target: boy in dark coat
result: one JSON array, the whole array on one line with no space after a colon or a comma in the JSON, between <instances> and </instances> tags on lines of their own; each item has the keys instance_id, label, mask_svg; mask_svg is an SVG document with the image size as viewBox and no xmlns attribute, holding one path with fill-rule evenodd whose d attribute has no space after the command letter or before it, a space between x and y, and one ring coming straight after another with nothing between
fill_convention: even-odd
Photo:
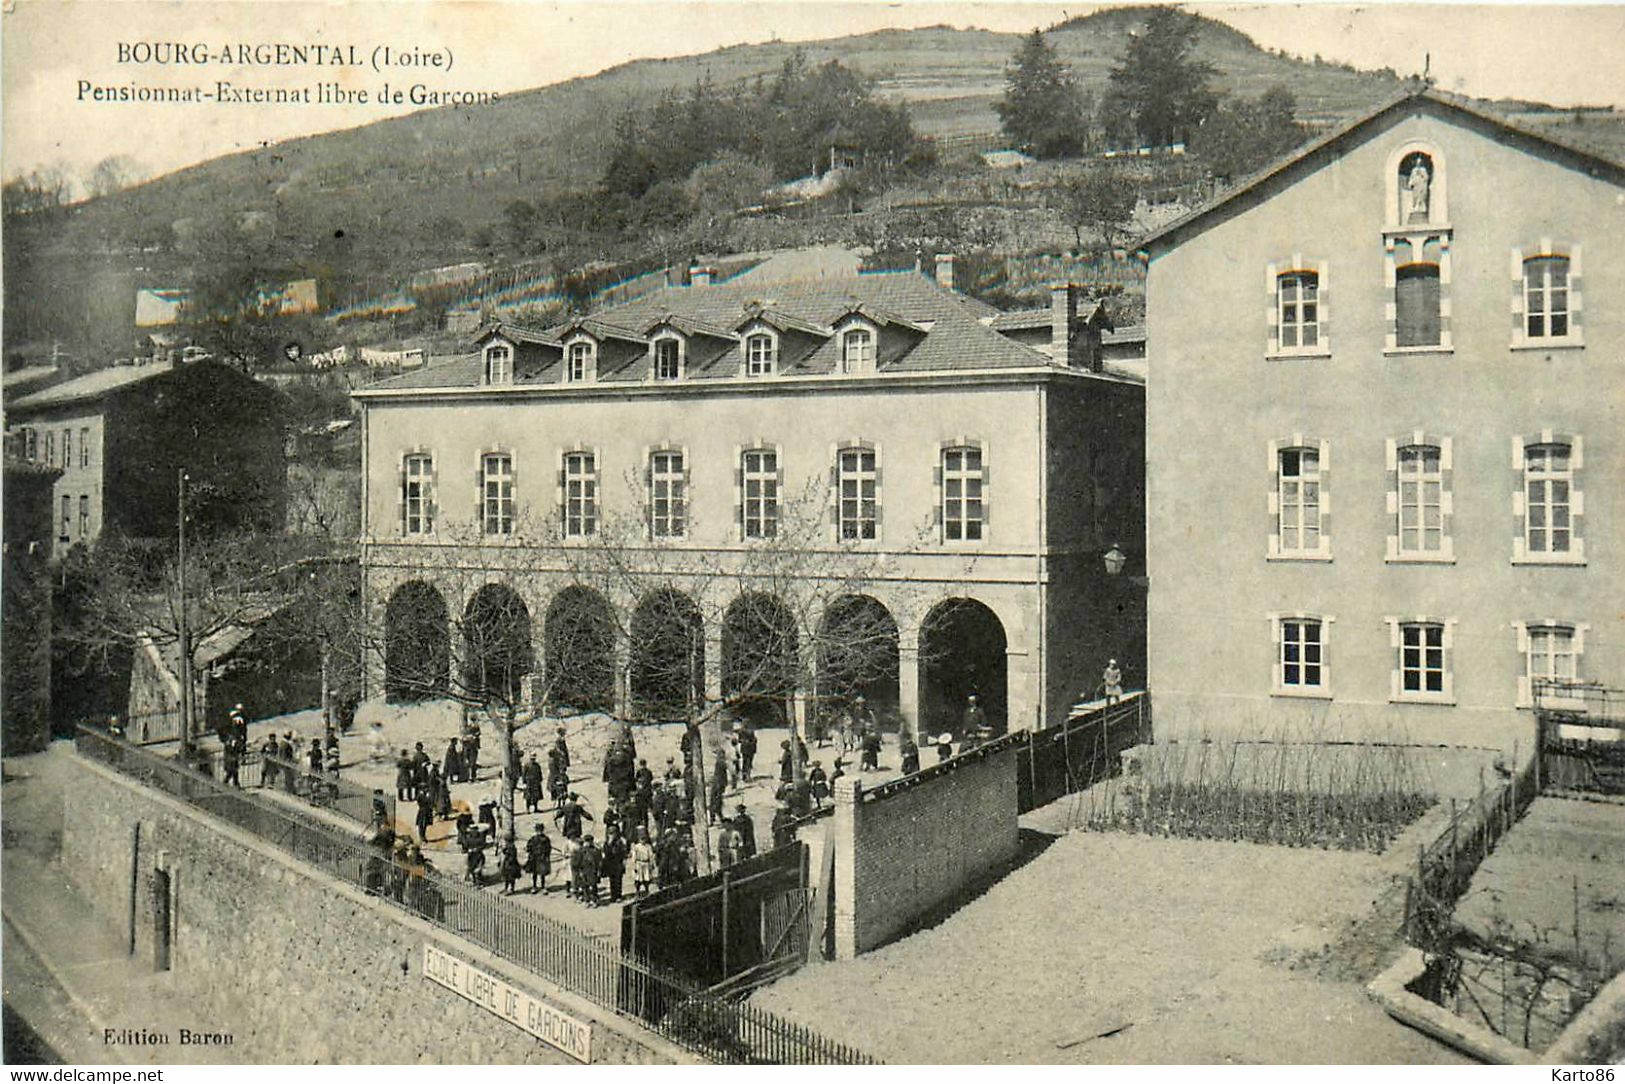
<instances>
[{"instance_id":1,"label":"boy in dark coat","mask_svg":"<svg viewBox=\"0 0 1625 1084\"><path fill-rule=\"evenodd\" d=\"M608 880L611 902L618 902L622 901L625 868L629 853L629 847L624 838L618 830L613 828L608 830L605 842L600 854L600 865L602 876Z\"/></svg>"},{"instance_id":2,"label":"boy in dark coat","mask_svg":"<svg viewBox=\"0 0 1625 1084\"><path fill-rule=\"evenodd\" d=\"M533 834L526 842L527 856L525 870L530 873L532 881L532 893L544 891L546 880L551 871L551 843L541 823L534 824Z\"/></svg>"}]
</instances>

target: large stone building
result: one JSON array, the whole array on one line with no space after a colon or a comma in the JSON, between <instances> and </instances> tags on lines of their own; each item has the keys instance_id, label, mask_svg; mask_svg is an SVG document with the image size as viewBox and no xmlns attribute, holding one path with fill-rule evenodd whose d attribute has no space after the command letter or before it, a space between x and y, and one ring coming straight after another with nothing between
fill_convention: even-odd
<instances>
[{"instance_id":1,"label":"large stone building","mask_svg":"<svg viewBox=\"0 0 1625 1084\"><path fill-rule=\"evenodd\" d=\"M1148 239L1149 663L1160 733L1390 735L1428 743L1531 747L1531 703L1542 680L1625 682L1625 574L1620 567L1625 469L1625 168L1518 130L1436 91L1422 90L1397 99Z\"/></svg>"},{"instance_id":2,"label":"large stone building","mask_svg":"<svg viewBox=\"0 0 1625 1084\"><path fill-rule=\"evenodd\" d=\"M1074 287L1057 287L1050 310L1018 323L1040 346L1002 335L993 309L915 271L788 281L693 282L551 328L487 327L473 353L357 391L364 418L363 562L368 609L386 644L368 693L410 696L486 688L492 649L522 695L658 715L689 696L758 690L795 705L861 692L910 723L953 727L974 692L996 728L1040 726L1093 687L1108 656L1117 655L1133 681L1142 673L1143 617L1134 591L1142 553L1143 384L1101 362L1101 312ZM762 656L804 650L817 640L816 660L766 666ZM881 644L861 665L835 658L854 640ZM1127 558L1128 576L1108 577L1102 556L1116 544ZM639 636L657 613L676 616L673 636ZM678 689L657 676L674 656Z\"/></svg>"},{"instance_id":3,"label":"large stone building","mask_svg":"<svg viewBox=\"0 0 1625 1084\"><path fill-rule=\"evenodd\" d=\"M281 529L285 517L286 481L281 397L272 389L227 366L206 361L187 364L151 363L104 368L5 403L7 433L24 459L59 471L53 496L53 555L59 557L72 545L91 542L108 530L133 538L170 537L175 530L178 471L185 468L193 479L193 522L206 529Z\"/></svg>"}]
</instances>

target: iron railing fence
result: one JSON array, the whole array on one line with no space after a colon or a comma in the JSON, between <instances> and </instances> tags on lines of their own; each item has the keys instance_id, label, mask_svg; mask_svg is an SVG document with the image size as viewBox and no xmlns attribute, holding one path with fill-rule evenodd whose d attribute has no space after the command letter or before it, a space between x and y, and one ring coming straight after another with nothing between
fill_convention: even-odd
<instances>
[{"instance_id":1,"label":"iron railing fence","mask_svg":"<svg viewBox=\"0 0 1625 1084\"><path fill-rule=\"evenodd\" d=\"M382 900L425 919L605 1009L630 1018L710 1061L733 1064L873 1064L871 1056L755 1006L718 998L563 923L527 909L464 880L449 878L427 864L413 865L395 861L384 851L298 810L275 805L249 790L225 785L210 775L97 730L78 728L78 752L144 784L193 805Z\"/></svg>"}]
</instances>

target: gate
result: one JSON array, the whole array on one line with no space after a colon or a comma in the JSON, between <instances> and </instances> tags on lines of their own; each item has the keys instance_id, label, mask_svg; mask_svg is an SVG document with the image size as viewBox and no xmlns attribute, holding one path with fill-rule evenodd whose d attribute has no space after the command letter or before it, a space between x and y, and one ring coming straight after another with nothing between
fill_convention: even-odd
<instances>
[{"instance_id":1,"label":"gate","mask_svg":"<svg viewBox=\"0 0 1625 1084\"><path fill-rule=\"evenodd\" d=\"M714 993L740 994L799 968L807 959L810 929L807 847L799 842L766 853L704 877L696 878L625 905L622 920L622 949L629 954L703 984Z\"/></svg>"},{"instance_id":2,"label":"gate","mask_svg":"<svg viewBox=\"0 0 1625 1084\"><path fill-rule=\"evenodd\" d=\"M1024 748L1017 755L1018 812L1025 813L1085 788L1120 771L1120 752L1151 739L1150 695L1138 692L1114 704L1070 718L1060 725L1032 732Z\"/></svg>"},{"instance_id":3,"label":"gate","mask_svg":"<svg viewBox=\"0 0 1625 1084\"><path fill-rule=\"evenodd\" d=\"M1608 688L1598 684L1536 680L1533 692L1539 727L1539 758L1542 789L1566 790L1613 795L1625 794L1625 691Z\"/></svg>"}]
</instances>

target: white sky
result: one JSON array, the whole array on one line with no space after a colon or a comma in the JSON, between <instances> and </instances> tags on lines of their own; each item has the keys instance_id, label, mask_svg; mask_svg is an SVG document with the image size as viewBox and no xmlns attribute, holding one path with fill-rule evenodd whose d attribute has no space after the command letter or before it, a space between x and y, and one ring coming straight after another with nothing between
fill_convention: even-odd
<instances>
[{"instance_id":1,"label":"white sky","mask_svg":"<svg viewBox=\"0 0 1625 1084\"><path fill-rule=\"evenodd\" d=\"M111 154L127 154L157 173L270 141L351 126L414 110L412 106L92 104L75 100L80 78L98 85L184 85L226 79L263 86L303 86L335 69L141 66L116 62L119 42L205 42L214 52L226 43L297 42L351 43L367 53L376 45L450 49L455 65L449 74L390 73L396 84L423 80L448 89L519 90L590 74L633 58L693 55L725 45L772 40L810 40L884 28L944 24L1020 32L1099 7L982 0L978 3L692 0L682 2L489 0L479 2L203 0L15 0L0 18L3 101L0 171L6 178L47 161L81 172ZM1625 104L1625 6L1306 5L1203 3L1188 6L1235 25L1266 46L1407 73L1419 71L1427 52L1440 87L1486 97L1517 96L1559 104ZM358 87L374 86L385 78L370 71L350 75Z\"/></svg>"}]
</instances>

